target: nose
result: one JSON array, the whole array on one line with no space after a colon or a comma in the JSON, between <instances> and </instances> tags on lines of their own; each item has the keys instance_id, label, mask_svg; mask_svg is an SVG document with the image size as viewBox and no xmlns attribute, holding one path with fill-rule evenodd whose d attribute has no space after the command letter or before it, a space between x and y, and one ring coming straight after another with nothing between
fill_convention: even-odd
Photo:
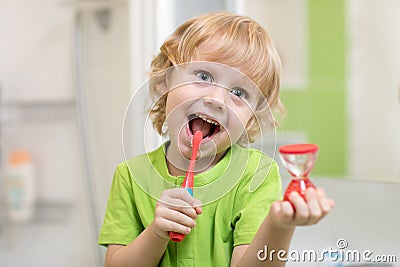
<instances>
[{"instance_id":1,"label":"nose","mask_svg":"<svg viewBox=\"0 0 400 267\"><path fill-rule=\"evenodd\" d=\"M211 86L208 90L207 94L204 97L204 103L208 106L219 109L220 110L225 110L226 108L226 89L223 88L218 86Z\"/></svg>"}]
</instances>

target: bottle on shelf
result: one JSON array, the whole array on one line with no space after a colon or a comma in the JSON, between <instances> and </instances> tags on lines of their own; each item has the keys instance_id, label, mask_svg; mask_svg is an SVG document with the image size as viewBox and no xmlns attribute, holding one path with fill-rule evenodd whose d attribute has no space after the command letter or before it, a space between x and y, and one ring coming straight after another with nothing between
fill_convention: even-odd
<instances>
[{"instance_id":1,"label":"bottle on shelf","mask_svg":"<svg viewBox=\"0 0 400 267\"><path fill-rule=\"evenodd\" d=\"M34 167L29 152L25 150L15 150L10 153L8 162L6 180L7 203L8 217L11 222L18 223L23 223L28 222L33 218L35 206L35 180Z\"/></svg>"}]
</instances>

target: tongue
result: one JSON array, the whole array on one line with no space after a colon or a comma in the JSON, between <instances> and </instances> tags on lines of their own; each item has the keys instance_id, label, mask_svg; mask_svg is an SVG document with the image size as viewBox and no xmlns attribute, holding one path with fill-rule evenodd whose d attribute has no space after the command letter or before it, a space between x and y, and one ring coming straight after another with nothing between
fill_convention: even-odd
<instances>
[{"instance_id":1,"label":"tongue","mask_svg":"<svg viewBox=\"0 0 400 267\"><path fill-rule=\"evenodd\" d=\"M211 129L211 125L205 121L199 118L197 118L190 121L190 127L193 134L197 131L201 131L204 137L205 137L210 133Z\"/></svg>"}]
</instances>

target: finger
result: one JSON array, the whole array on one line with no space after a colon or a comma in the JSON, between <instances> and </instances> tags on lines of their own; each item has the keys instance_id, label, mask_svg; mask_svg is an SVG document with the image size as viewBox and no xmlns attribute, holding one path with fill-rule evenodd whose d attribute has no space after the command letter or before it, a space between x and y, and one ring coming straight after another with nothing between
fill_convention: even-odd
<instances>
[{"instance_id":1,"label":"finger","mask_svg":"<svg viewBox=\"0 0 400 267\"><path fill-rule=\"evenodd\" d=\"M281 205L281 211L282 215L290 219L293 219L295 211L292 205L289 201L283 201Z\"/></svg>"},{"instance_id":2,"label":"finger","mask_svg":"<svg viewBox=\"0 0 400 267\"><path fill-rule=\"evenodd\" d=\"M178 210L182 212L186 212L186 211L190 213L191 211L189 210L193 210L192 215L193 217L196 213L195 211L194 213L194 208L185 201L181 199L177 198L173 198L167 195L168 196L162 196L157 203L157 206L170 208L171 209Z\"/></svg>"},{"instance_id":3,"label":"finger","mask_svg":"<svg viewBox=\"0 0 400 267\"><path fill-rule=\"evenodd\" d=\"M159 218L156 223L158 224L160 228L167 232L175 232L183 234L189 234L191 231L191 227L183 225L174 221L169 220L165 218Z\"/></svg>"},{"instance_id":4,"label":"finger","mask_svg":"<svg viewBox=\"0 0 400 267\"><path fill-rule=\"evenodd\" d=\"M184 201L190 205L192 207L196 206L196 202L192 195L185 189L183 188L173 188L175 189L171 189L170 192L169 196L172 198L180 199Z\"/></svg>"},{"instance_id":5,"label":"finger","mask_svg":"<svg viewBox=\"0 0 400 267\"><path fill-rule=\"evenodd\" d=\"M198 215L202 213L202 204L200 200L196 199L193 200L195 200L195 204L194 207L197 214Z\"/></svg>"},{"instance_id":6,"label":"finger","mask_svg":"<svg viewBox=\"0 0 400 267\"><path fill-rule=\"evenodd\" d=\"M310 214L308 206L305 200L296 192L292 192L289 196L290 201L293 205L295 210L294 219L294 223L298 225L305 225L309 219Z\"/></svg>"},{"instance_id":7,"label":"finger","mask_svg":"<svg viewBox=\"0 0 400 267\"><path fill-rule=\"evenodd\" d=\"M190 207L194 208L202 205L202 203L198 200L194 198L193 197L188 191L183 188L173 188L175 189L168 190L168 197L171 199L178 199L182 201L184 201L179 204L180 206L189 208Z\"/></svg>"},{"instance_id":8,"label":"finger","mask_svg":"<svg viewBox=\"0 0 400 267\"><path fill-rule=\"evenodd\" d=\"M282 201L275 201L271 204L269 212L270 214L274 214L272 215L277 218L281 218L282 216Z\"/></svg>"},{"instance_id":9,"label":"finger","mask_svg":"<svg viewBox=\"0 0 400 267\"><path fill-rule=\"evenodd\" d=\"M199 211L195 209L191 203L195 203L199 206L200 201L195 202L195 200L186 190L182 189L170 189L172 190L167 190L163 192L163 194L159 200L158 205L166 206L167 207L171 209L179 211L193 218L197 218L198 212L201 212L201 208Z\"/></svg>"},{"instance_id":10,"label":"finger","mask_svg":"<svg viewBox=\"0 0 400 267\"><path fill-rule=\"evenodd\" d=\"M317 191L318 198L320 199L320 204L322 212L325 215L330 212L330 210L334 207L334 203L332 199L327 198L326 194L323 188L318 188Z\"/></svg>"},{"instance_id":11,"label":"finger","mask_svg":"<svg viewBox=\"0 0 400 267\"><path fill-rule=\"evenodd\" d=\"M329 199L329 202L332 210L335 206L335 203L333 199Z\"/></svg>"},{"instance_id":12,"label":"finger","mask_svg":"<svg viewBox=\"0 0 400 267\"><path fill-rule=\"evenodd\" d=\"M321 206L321 202L319 196L317 192L314 188L308 188L305 193L306 199L306 201L308 205L309 211L309 218L307 222L307 224L314 224L318 222L323 216L324 215Z\"/></svg>"},{"instance_id":13,"label":"finger","mask_svg":"<svg viewBox=\"0 0 400 267\"><path fill-rule=\"evenodd\" d=\"M276 201L271 204L270 211L271 215L274 217L276 222L283 225L289 225L289 226L293 225L294 211L293 207L289 201Z\"/></svg>"},{"instance_id":14,"label":"finger","mask_svg":"<svg viewBox=\"0 0 400 267\"><path fill-rule=\"evenodd\" d=\"M285 222L287 224L293 224L294 217L295 211L292 205L289 201L282 201L280 207L280 216L284 223Z\"/></svg>"},{"instance_id":15,"label":"finger","mask_svg":"<svg viewBox=\"0 0 400 267\"><path fill-rule=\"evenodd\" d=\"M163 209L160 211L158 211L157 215L160 217L173 222L189 227L194 227L196 224L196 220L179 211L168 209Z\"/></svg>"},{"instance_id":16,"label":"finger","mask_svg":"<svg viewBox=\"0 0 400 267\"><path fill-rule=\"evenodd\" d=\"M184 202L180 200L175 199L175 200L171 201L175 203L173 203L168 206L169 209L177 211L193 219L195 219L198 217L198 213L196 209L191 206L189 206L187 202Z\"/></svg>"}]
</instances>

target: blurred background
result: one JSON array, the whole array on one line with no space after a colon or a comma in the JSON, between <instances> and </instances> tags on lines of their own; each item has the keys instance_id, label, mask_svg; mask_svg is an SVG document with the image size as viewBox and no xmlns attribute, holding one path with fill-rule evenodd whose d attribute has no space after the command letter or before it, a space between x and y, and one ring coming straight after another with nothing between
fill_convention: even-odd
<instances>
[{"instance_id":1,"label":"blurred background","mask_svg":"<svg viewBox=\"0 0 400 267\"><path fill-rule=\"evenodd\" d=\"M144 152L143 143L156 148L162 141L149 126L143 132L145 101L133 108L139 114L122 129L125 112L132 97L145 81L150 61L166 37L180 24L192 16L210 11L226 10L250 16L260 22L271 34L283 61L282 100L289 112L274 136L264 136L265 152L273 156L277 146L290 143L309 142L318 143L320 148L319 158L310 176L317 186L323 186L336 202L335 210L318 225L297 229L291 249L313 249L319 251L336 246L337 239L346 238L351 249L374 251L374 255L396 255L398 261L378 266L400 266L399 229L400 211L396 204L400 202L400 56L400 2L396 0L201 0L29 0L0 0L0 267L36 266L103 266L105 249L97 245L97 238L102 222L115 166L124 160L124 149L139 154ZM289 262L287 266L328 266L321 263ZM285 187L291 177L281 168ZM122 145L123 131L127 134Z\"/></svg>"}]
</instances>

